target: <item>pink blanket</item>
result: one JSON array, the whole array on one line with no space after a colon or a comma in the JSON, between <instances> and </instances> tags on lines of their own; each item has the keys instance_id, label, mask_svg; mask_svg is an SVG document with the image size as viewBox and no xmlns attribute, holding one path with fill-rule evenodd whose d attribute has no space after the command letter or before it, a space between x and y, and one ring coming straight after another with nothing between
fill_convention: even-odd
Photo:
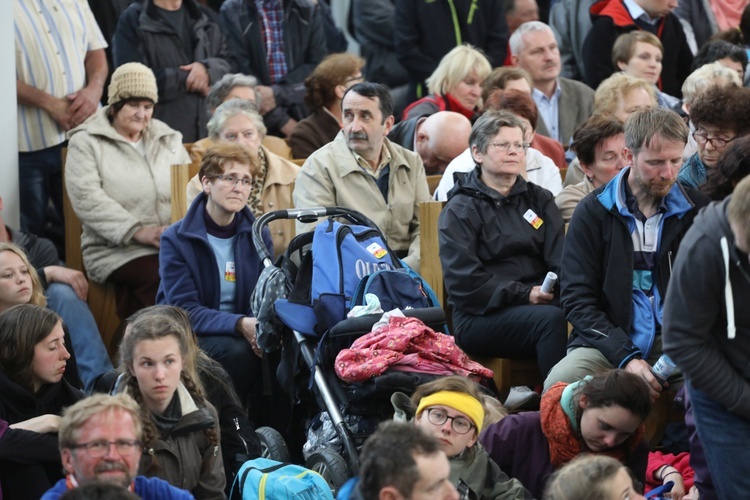
<instances>
[{"instance_id":1,"label":"pink blanket","mask_svg":"<svg viewBox=\"0 0 750 500\"><path fill-rule=\"evenodd\" d=\"M417 318L391 317L388 324L357 339L349 349L341 350L336 359L335 370L339 378L347 382L359 382L378 376L390 368L405 371L450 375L455 374L467 376L475 380L493 377L492 371L473 361L456 345L454 337L433 331Z\"/></svg>"}]
</instances>

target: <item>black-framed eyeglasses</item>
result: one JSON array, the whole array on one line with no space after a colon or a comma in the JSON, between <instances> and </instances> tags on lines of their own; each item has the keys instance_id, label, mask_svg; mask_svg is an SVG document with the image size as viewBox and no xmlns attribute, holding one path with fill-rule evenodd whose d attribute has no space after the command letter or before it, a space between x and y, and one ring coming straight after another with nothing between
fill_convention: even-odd
<instances>
[{"instance_id":1,"label":"black-framed eyeglasses","mask_svg":"<svg viewBox=\"0 0 750 500\"><path fill-rule=\"evenodd\" d=\"M219 174L212 177L218 179L232 186L237 186L239 182L242 187L246 188L250 187L252 183L252 179L248 177L238 177L234 175L228 174Z\"/></svg>"},{"instance_id":2,"label":"black-framed eyeglasses","mask_svg":"<svg viewBox=\"0 0 750 500\"><path fill-rule=\"evenodd\" d=\"M359 76L353 76L348 78L344 81L344 85L348 87L347 88L352 86L358 83L362 83L366 81L364 76L360 74Z\"/></svg>"},{"instance_id":3,"label":"black-framed eyeglasses","mask_svg":"<svg viewBox=\"0 0 750 500\"><path fill-rule=\"evenodd\" d=\"M438 408L427 408L427 413L428 421L437 426L443 426L447 420L451 420L451 428L458 434L466 434L471 431L471 429L475 427L471 421L462 416L450 417L445 410Z\"/></svg>"},{"instance_id":4,"label":"black-framed eyeglasses","mask_svg":"<svg viewBox=\"0 0 750 500\"><path fill-rule=\"evenodd\" d=\"M707 134L696 131L691 134L698 144L703 145L710 142L714 148L722 148L737 137L733 137L729 139L725 139L717 137L708 137Z\"/></svg>"},{"instance_id":5,"label":"black-framed eyeglasses","mask_svg":"<svg viewBox=\"0 0 750 500\"><path fill-rule=\"evenodd\" d=\"M132 455L140 446L141 442L137 440L122 439L113 441L101 440L96 440L84 443L80 443L68 446L71 449L84 449L89 456L96 458L106 455L112 445L114 445L118 453L122 456Z\"/></svg>"}]
</instances>

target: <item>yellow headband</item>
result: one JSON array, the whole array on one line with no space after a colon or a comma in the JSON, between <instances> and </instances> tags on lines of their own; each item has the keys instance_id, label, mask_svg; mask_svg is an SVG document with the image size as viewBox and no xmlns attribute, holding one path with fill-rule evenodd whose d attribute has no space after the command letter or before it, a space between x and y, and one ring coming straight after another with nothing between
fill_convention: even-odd
<instances>
[{"instance_id":1,"label":"yellow headband","mask_svg":"<svg viewBox=\"0 0 750 500\"><path fill-rule=\"evenodd\" d=\"M446 391L441 391L425 397L420 400L416 413L416 415L420 415L425 408L436 405L441 405L449 407L461 412L467 415L477 429L477 433L481 432L485 413L481 403L477 399L470 395L462 392Z\"/></svg>"}]
</instances>

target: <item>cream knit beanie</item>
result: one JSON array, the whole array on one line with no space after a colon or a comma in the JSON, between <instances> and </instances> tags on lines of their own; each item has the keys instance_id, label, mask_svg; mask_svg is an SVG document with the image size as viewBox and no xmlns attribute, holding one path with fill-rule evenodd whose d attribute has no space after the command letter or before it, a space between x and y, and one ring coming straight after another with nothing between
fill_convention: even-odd
<instances>
[{"instance_id":1,"label":"cream knit beanie","mask_svg":"<svg viewBox=\"0 0 750 500\"><path fill-rule=\"evenodd\" d=\"M151 69L140 63L133 62L124 64L117 68L112 75L111 81L108 90L108 104L111 105L126 99L137 98L144 98L152 100L154 103L158 102L158 92L155 77Z\"/></svg>"}]
</instances>

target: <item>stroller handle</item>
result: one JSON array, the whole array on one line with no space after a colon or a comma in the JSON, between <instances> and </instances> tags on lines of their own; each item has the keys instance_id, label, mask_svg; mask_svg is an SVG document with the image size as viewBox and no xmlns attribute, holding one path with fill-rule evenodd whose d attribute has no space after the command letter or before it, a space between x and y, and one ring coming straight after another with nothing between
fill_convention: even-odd
<instances>
[{"instance_id":1,"label":"stroller handle","mask_svg":"<svg viewBox=\"0 0 750 500\"><path fill-rule=\"evenodd\" d=\"M284 219L296 219L304 223L310 223L322 217L334 216L343 218L354 224L364 225L372 228L380 232L380 230L376 224L366 216L358 211L342 207L334 206L336 207L321 207L299 208L278 210L265 213L255 220L252 227L252 235L256 250L262 262L267 266L272 263L272 257L264 244L261 234L263 228L269 223L275 220Z\"/></svg>"}]
</instances>

